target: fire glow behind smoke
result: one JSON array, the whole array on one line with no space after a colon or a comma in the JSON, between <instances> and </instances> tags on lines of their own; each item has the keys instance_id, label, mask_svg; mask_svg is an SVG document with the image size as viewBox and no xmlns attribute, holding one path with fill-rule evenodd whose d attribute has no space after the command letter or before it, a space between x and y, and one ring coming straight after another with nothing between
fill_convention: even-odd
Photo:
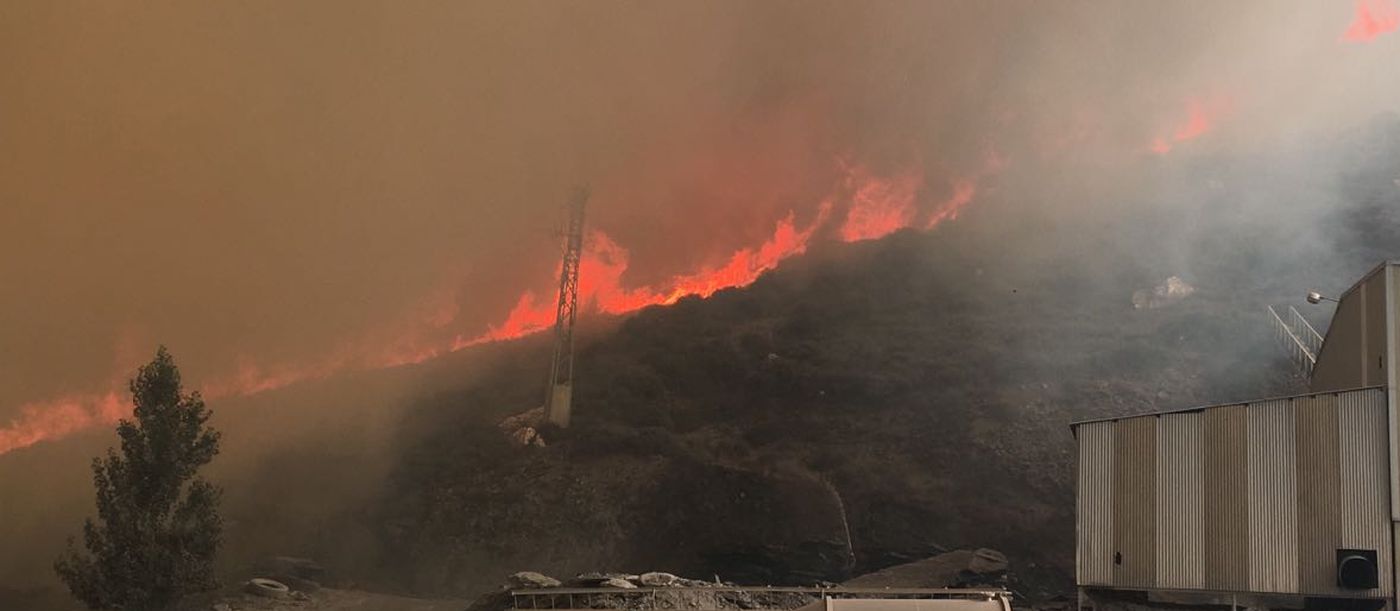
<instances>
[{"instance_id":1,"label":"fire glow behind smoke","mask_svg":"<svg viewBox=\"0 0 1400 611\"><path fill-rule=\"evenodd\" d=\"M1343 40L1351 42L1368 42L1384 34L1396 31L1400 26L1400 3L1395 0L1356 0L1354 19L1342 36Z\"/></svg>"},{"instance_id":2,"label":"fire glow behind smoke","mask_svg":"<svg viewBox=\"0 0 1400 611\"><path fill-rule=\"evenodd\" d=\"M931 229L946 220L955 220L966 206L972 202L976 194L976 183L970 180L959 180L954 183L952 195L936 207L924 225L925 230Z\"/></svg>"},{"instance_id":3,"label":"fire glow behind smoke","mask_svg":"<svg viewBox=\"0 0 1400 611\"><path fill-rule=\"evenodd\" d=\"M797 211L791 210L775 224L770 236L760 245L737 249L722 264L676 275L657 285L628 288L623 281L630 265L630 252L600 229L588 233L580 271L580 299L583 310L617 316L652 306L668 306L686 297L706 298L723 289L746 286L790 257L805 253L814 237L832 221L837 199L847 199L846 214L836 233L846 243L879 238L904 228L916 227L927 230L955 217L972 200L977 188L971 180L954 182L951 196L921 214L917 200L924 183L922 172L910 171L883 177L861 166L842 164L845 174L841 192L818 203L811 219L799 226ZM381 343L366 339L344 346L317 362L267 367L246 359L234 374L205 383L199 390L207 399L258 394L304 381L322 379L344 370L369 370L421 362L440 355L491 342L511 340L548 329L555 323L555 295L528 291L521 295L503 321L474 336L456 336L449 340L421 341L418 334ZM21 406L20 416L0 431L0 454L97 426L112 424L130 412L124 395L113 389L105 393L75 396ZM418 326L440 330L455 316L449 308L434 307Z\"/></svg>"},{"instance_id":4,"label":"fire glow behind smoke","mask_svg":"<svg viewBox=\"0 0 1400 611\"><path fill-rule=\"evenodd\" d=\"M956 218L976 198L981 180L1002 170L1008 162L992 150L985 155L980 172L950 181L942 198L928 192L923 172L913 169L884 175L843 159L836 161L841 177L834 193L817 203L812 218L799 226L797 210L788 210L763 243L733 251L722 264L672 276L662 283L630 288L624 283L632 254L603 230L592 230L586 238L580 273L580 304L585 312L622 315L648 307L672 305L684 297L707 298L722 289L747 286L788 258L805 253L813 239L825 229L845 243L877 239L908 227L927 231ZM457 334L443 340L444 328L455 322L457 308L437 295L423 315L394 331L383 330L344 344L315 362L262 365L245 357L232 374L206 382L199 390L208 399L259 394L300 382L323 379L342 371L369 370L413 364L474 346L515 339L552 328L556 316L555 294L526 290L502 320L475 335ZM114 390L22 405L18 417L0 431L0 454L97 426L108 425L129 413L129 405L114 383ZM1228 98L1189 99L1184 119L1154 140L1151 152L1165 154L1178 144L1194 140L1210 132L1231 108Z\"/></svg>"},{"instance_id":5,"label":"fire glow behind smoke","mask_svg":"<svg viewBox=\"0 0 1400 611\"><path fill-rule=\"evenodd\" d=\"M0 454L48 440L57 438L95 426L114 422L128 413L131 406L115 391L99 395L81 395L65 397L50 401L28 404L20 407L20 416L7 427L0 430Z\"/></svg>"},{"instance_id":6,"label":"fire glow behind smoke","mask_svg":"<svg viewBox=\"0 0 1400 611\"><path fill-rule=\"evenodd\" d=\"M1231 104L1228 98L1215 98L1210 100L1194 99L1188 101L1186 117L1181 123L1155 138L1150 147L1151 152L1161 155L1167 154L1177 145L1194 140L1211 131L1222 118L1230 111Z\"/></svg>"},{"instance_id":7,"label":"fire glow behind smoke","mask_svg":"<svg viewBox=\"0 0 1400 611\"><path fill-rule=\"evenodd\" d=\"M443 5L444 11L335 11L327 15L293 5L204 14L200 4L173 5L162 18L113 20L74 12L93 36L58 37L46 8L0 23L10 44L55 44L57 53L14 53L23 61L0 67L0 81L28 96L0 121L7 135L0 157L18 169L0 191L21 215L3 221L7 288L27 298L5 300L3 331L46 348L42 358L13 357L5 370L7 426L0 427L0 453L110 422L128 411L121 383L137 360L123 355L115 377L104 358L68 359L70 348L126 324L145 325L205 367L196 386L209 399L254 394L344 372L415 363L457 350L549 329L556 305L546 260L502 261L542 210L517 202L541 202L567 181L613 178L633 201L597 202L620 212L587 236L581 306L596 313L621 314L746 284L821 239L872 240L905 228L930 229L963 213L1003 162L991 160L980 173L957 163L956 154L995 139L1035 173L1045 164L1177 153L1216 132L1233 105L1210 91L1241 96L1232 135L1328 128L1392 106L1394 84L1376 77L1393 59L1340 48L1336 40L1368 42L1400 27L1396 0L1298 4L1288 12L1266 2L1216 8L1096 3L1045 8L995 3L834 3L819 11L804 3L654 5L626 16L534 4ZM919 159L949 171L910 171L904 166L828 163L838 152L863 160ZM430 296L437 283L477 292L505 282L504 294L458 304L457 289ZM678 244L648 244L637 236L666 220ZM288 63L287 51L328 35L336 42ZM638 159L683 168L673 174L638 167ZM227 24L226 38L202 36L210 23ZM97 317L87 304L115 304ZM1164 112L1160 99L1185 102Z\"/></svg>"}]
</instances>

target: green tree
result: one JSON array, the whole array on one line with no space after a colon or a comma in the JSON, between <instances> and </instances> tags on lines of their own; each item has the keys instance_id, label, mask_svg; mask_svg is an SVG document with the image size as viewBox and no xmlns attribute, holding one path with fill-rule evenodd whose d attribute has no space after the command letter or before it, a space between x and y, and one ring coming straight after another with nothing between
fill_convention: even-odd
<instances>
[{"instance_id":1,"label":"green tree","mask_svg":"<svg viewBox=\"0 0 1400 611\"><path fill-rule=\"evenodd\" d=\"M55 570L76 598L92 609L117 609L131 611L156 611L172 608L183 596L217 587L212 564L220 543L222 525L217 509L221 490L195 474L217 454L220 434L205 425L211 414L197 392L183 395L179 371L166 348L161 346L152 362L142 367L130 383L135 421L122 419L116 428L121 441L121 453L109 448L105 456L94 459L92 466L96 491L97 520L87 519L82 527L86 553L78 551L71 538L68 549L55 563Z\"/></svg>"}]
</instances>

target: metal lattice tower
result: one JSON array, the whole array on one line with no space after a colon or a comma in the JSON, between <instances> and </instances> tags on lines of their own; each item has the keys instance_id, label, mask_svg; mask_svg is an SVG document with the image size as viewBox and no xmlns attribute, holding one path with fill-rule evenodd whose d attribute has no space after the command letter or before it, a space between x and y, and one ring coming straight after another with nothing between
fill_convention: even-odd
<instances>
[{"instance_id":1,"label":"metal lattice tower","mask_svg":"<svg viewBox=\"0 0 1400 611\"><path fill-rule=\"evenodd\" d=\"M567 427L570 423L572 384L574 376L573 357L573 339L577 310L579 271L583 238L584 210L589 194L586 188L580 188L568 205L568 217L565 229L565 245L561 270L554 333L555 337L549 382L545 402L546 421L561 427Z\"/></svg>"}]
</instances>

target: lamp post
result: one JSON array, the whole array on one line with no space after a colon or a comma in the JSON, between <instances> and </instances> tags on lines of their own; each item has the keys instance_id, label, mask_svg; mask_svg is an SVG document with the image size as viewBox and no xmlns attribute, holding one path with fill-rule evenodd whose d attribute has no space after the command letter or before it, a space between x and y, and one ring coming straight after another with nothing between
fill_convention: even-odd
<instances>
[{"instance_id":1,"label":"lamp post","mask_svg":"<svg viewBox=\"0 0 1400 611\"><path fill-rule=\"evenodd\" d=\"M1318 292L1314 291L1310 291L1307 293L1306 300L1311 304L1318 304L1324 301L1330 301L1335 303L1339 303L1339 300L1335 298L1325 296Z\"/></svg>"}]
</instances>

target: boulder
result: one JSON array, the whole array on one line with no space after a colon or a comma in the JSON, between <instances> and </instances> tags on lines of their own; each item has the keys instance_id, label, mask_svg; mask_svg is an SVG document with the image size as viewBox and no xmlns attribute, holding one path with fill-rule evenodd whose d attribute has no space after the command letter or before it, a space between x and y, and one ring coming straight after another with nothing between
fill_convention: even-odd
<instances>
[{"instance_id":1,"label":"boulder","mask_svg":"<svg viewBox=\"0 0 1400 611\"><path fill-rule=\"evenodd\" d=\"M510 589L529 589L557 587L563 584L558 580L537 572L527 571L521 571L509 576L507 580L507 587Z\"/></svg>"},{"instance_id":2,"label":"boulder","mask_svg":"<svg viewBox=\"0 0 1400 611\"><path fill-rule=\"evenodd\" d=\"M1142 289L1135 292L1132 297L1133 306L1137 309L1155 309L1171 305L1194 294L1196 289L1177 276L1170 276L1162 284L1150 289Z\"/></svg>"},{"instance_id":3,"label":"boulder","mask_svg":"<svg viewBox=\"0 0 1400 611\"><path fill-rule=\"evenodd\" d=\"M536 440L540 439L538 432L535 428L526 426L516 430L509 434L510 439L519 446L528 446L533 444Z\"/></svg>"},{"instance_id":4,"label":"boulder","mask_svg":"<svg viewBox=\"0 0 1400 611\"><path fill-rule=\"evenodd\" d=\"M589 572L576 575L573 579L569 581L569 585L581 587L604 587L606 582L610 580L634 581L638 579L637 575L622 573Z\"/></svg>"},{"instance_id":5,"label":"boulder","mask_svg":"<svg viewBox=\"0 0 1400 611\"><path fill-rule=\"evenodd\" d=\"M666 587L676 585L680 578L674 574L663 572L648 572L640 575L637 580L638 585L649 587Z\"/></svg>"},{"instance_id":6,"label":"boulder","mask_svg":"<svg viewBox=\"0 0 1400 611\"><path fill-rule=\"evenodd\" d=\"M606 587L622 589L635 589L637 586L629 580L618 577L611 577L613 578L608 578L599 583L599 587Z\"/></svg>"}]
</instances>

